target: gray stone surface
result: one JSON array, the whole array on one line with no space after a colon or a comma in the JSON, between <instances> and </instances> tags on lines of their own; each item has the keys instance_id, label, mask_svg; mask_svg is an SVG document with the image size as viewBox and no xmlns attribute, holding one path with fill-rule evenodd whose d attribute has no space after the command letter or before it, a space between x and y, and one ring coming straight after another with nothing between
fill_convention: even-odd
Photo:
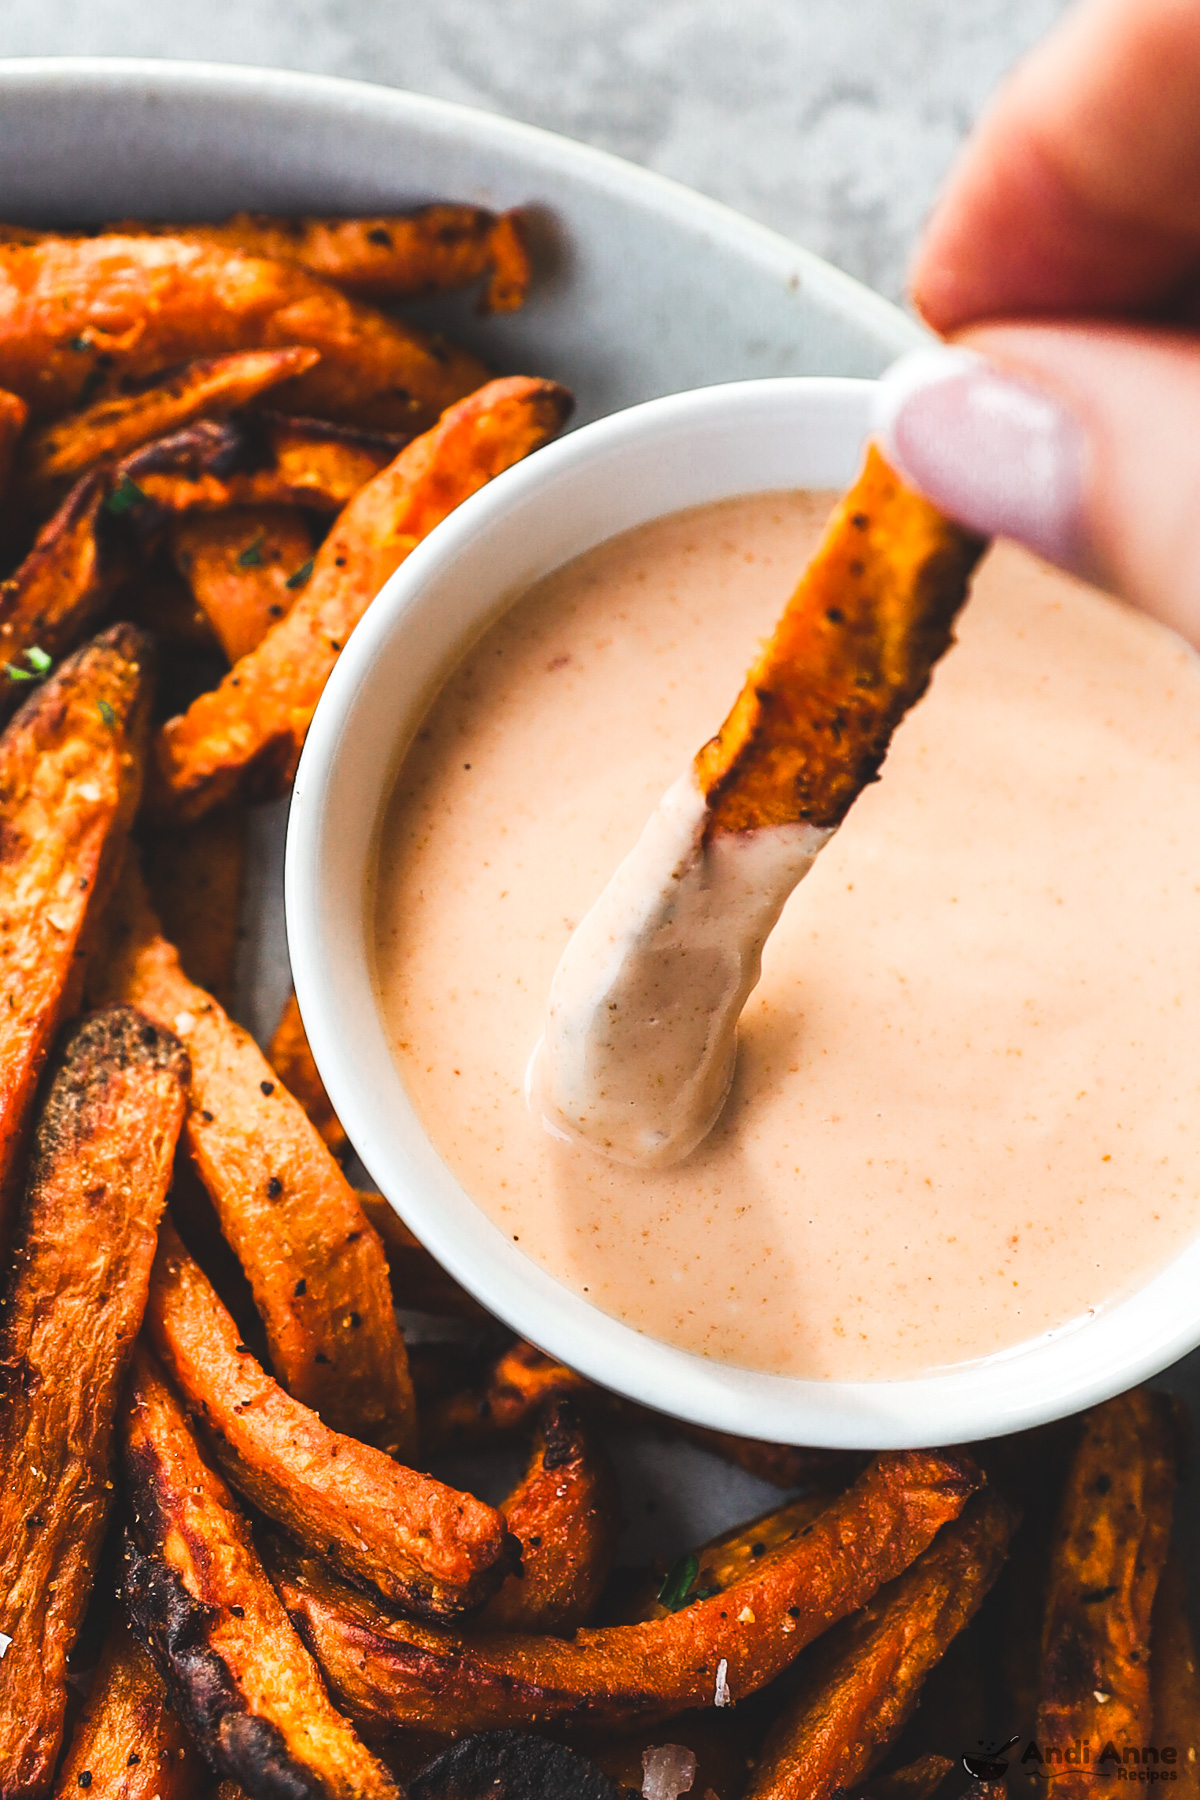
<instances>
[{"instance_id":1,"label":"gray stone surface","mask_svg":"<svg viewBox=\"0 0 1200 1800\"><path fill-rule=\"evenodd\" d=\"M789 235L890 296L900 298L907 252L953 153L1000 75L1061 13L1065 0L656 0L342 0L52 0L5 0L0 9L0 55L141 55L255 63L379 81L502 112L606 148L696 187Z\"/></svg>"}]
</instances>

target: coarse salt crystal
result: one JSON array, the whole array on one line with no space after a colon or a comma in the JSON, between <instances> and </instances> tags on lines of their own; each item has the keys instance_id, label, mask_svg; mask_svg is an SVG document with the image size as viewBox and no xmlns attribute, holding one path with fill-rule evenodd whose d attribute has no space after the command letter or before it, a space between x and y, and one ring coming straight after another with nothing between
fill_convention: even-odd
<instances>
[{"instance_id":1,"label":"coarse salt crystal","mask_svg":"<svg viewBox=\"0 0 1200 1800\"><path fill-rule=\"evenodd\" d=\"M716 1673L713 1704L717 1707L724 1707L732 1704L732 1698L727 1680L728 1662L726 1658L721 1658L718 1664Z\"/></svg>"},{"instance_id":2,"label":"coarse salt crystal","mask_svg":"<svg viewBox=\"0 0 1200 1800\"><path fill-rule=\"evenodd\" d=\"M178 1033L185 1033L193 1029L196 1022L194 1016L186 1011L182 1011L175 1016L174 1023L174 1030Z\"/></svg>"},{"instance_id":3,"label":"coarse salt crystal","mask_svg":"<svg viewBox=\"0 0 1200 1800\"><path fill-rule=\"evenodd\" d=\"M12 1637L4 1632L0 1631L0 1659L2 1659L11 1645L13 1641Z\"/></svg>"},{"instance_id":4,"label":"coarse salt crystal","mask_svg":"<svg viewBox=\"0 0 1200 1800\"><path fill-rule=\"evenodd\" d=\"M678 1796L689 1791L692 1787L696 1770L696 1757L693 1751L680 1745L668 1744L646 1749L642 1757L644 1777L642 1792L643 1800L678 1800Z\"/></svg>"},{"instance_id":5,"label":"coarse salt crystal","mask_svg":"<svg viewBox=\"0 0 1200 1800\"><path fill-rule=\"evenodd\" d=\"M738 1622L745 1624L752 1624L756 1622L756 1616L749 1605L744 1605L738 1616Z\"/></svg>"}]
</instances>

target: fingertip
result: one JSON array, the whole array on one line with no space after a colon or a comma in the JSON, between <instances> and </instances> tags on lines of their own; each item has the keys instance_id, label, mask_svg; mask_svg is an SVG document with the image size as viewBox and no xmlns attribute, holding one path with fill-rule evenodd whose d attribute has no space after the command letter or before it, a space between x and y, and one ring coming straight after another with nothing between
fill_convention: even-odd
<instances>
[{"instance_id":1,"label":"fingertip","mask_svg":"<svg viewBox=\"0 0 1200 1800\"><path fill-rule=\"evenodd\" d=\"M1071 410L1046 390L962 346L932 344L906 354L886 372L877 389L872 426L883 450L900 474L948 515L979 535L1009 537L1064 567L1076 567L1081 546L1082 503L1088 454L1086 434Z\"/></svg>"}]
</instances>

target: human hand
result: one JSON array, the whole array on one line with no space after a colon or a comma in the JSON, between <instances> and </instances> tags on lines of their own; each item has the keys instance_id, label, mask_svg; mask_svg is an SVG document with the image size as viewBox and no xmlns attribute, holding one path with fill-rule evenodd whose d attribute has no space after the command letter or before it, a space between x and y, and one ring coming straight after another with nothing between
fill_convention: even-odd
<instances>
[{"instance_id":1,"label":"human hand","mask_svg":"<svg viewBox=\"0 0 1200 1800\"><path fill-rule=\"evenodd\" d=\"M1200 0L1083 0L1013 73L977 127L927 226L911 271L912 296L927 322L956 346L915 352L890 371L881 390L880 433L897 467L949 513L982 532L1010 536L1155 615L1200 645Z\"/></svg>"}]
</instances>

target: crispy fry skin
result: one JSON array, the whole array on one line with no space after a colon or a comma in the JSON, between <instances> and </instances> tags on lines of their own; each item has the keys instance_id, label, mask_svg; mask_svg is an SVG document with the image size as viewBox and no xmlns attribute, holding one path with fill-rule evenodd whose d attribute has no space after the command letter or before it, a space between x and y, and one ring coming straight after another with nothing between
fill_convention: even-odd
<instances>
[{"instance_id":1,"label":"crispy fry skin","mask_svg":"<svg viewBox=\"0 0 1200 1800\"><path fill-rule=\"evenodd\" d=\"M120 394L40 428L31 435L23 460L22 491L34 507L53 500L65 486L101 461L126 454L136 447L178 429L202 416L215 417L244 405L272 386L304 373L319 361L319 353L309 348L291 347L194 360L151 386L130 394Z\"/></svg>"},{"instance_id":2,"label":"crispy fry skin","mask_svg":"<svg viewBox=\"0 0 1200 1800\"><path fill-rule=\"evenodd\" d=\"M124 1596L135 1631L147 1644L176 1697L189 1732L219 1774L239 1782L261 1800L296 1800L296 1796L326 1796L330 1800L394 1800L396 1785L331 1704L315 1666L292 1630L254 1550L250 1530L224 1484L202 1458L179 1403L144 1350L137 1351L125 1417L124 1464L137 1541L128 1545L123 1580Z\"/></svg>"},{"instance_id":3,"label":"crispy fry skin","mask_svg":"<svg viewBox=\"0 0 1200 1800\"><path fill-rule=\"evenodd\" d=\"M694 1573L686 1591L690 1593L723 1592L742 1578L765 1554L788 1542L829 1504L829 1495L809 1494L751 1520L699 1547L694 1553ZM632 1622L668 1617L677 1606L664 1604L660 1596L683 1566L677 1563L668 1568L665 1563L648 1572L624 1596L618 1613L609 1622Z\"/></svg>"},{"instance_id":4,"label":"crispy fry skin","mask_svg":"<svg viewBox=\"0 0 1200 1800\"><path fill-rule=\"evenodd\" d=\"M713 1431L640 1409L588 1381L585 1377L527 1343L518 1341L501 1354L480 1384L439 1398L422 1417L422 1443L431 1448L485 1444L531 1427L543 1406L555 1397L572 1397L581 1407L645 1419L785 1489L805 1485L831 1491L846 1484L862 1467L866 1459L858 1454L773 1444Z\"/></svg>"},{"instance_id":5,"label":"crispy fry skin","mask_svg":"<svg viewBox=\"0 0 1200 1800\"><path fill-rule=\"evenodd\" d=\"M239 808L220 809L187 828L157 831L145 846L145 874L151 902L189 980L203 988L225 1008L231 1006L240 913L246 858L246 818Z\"/></svg>"},{"instance_id":6,"label":"crispy fry skin","mask_svg":"<svg viewBox=\"0 0 1200 1800\"><path fill-rule=\"evenodd\" d=\"M118 1612L114 1616L84 1712L77 1724L55 1786L56 1800L77 1800L80 1790L86 1787L97 1800L199 1800L211 1781L207 1767L184 1729L161 1676Z\"/></svg>"},{"instance_id":7,"label":"crispy fry skin","mask_svg":"<svg viewBox=\"0 0 1200 1800\"><path fill-rule=\"evenodd\" d=\"M979 1478L967 1459L930 1451L880 1456L849 1491L782 1547L765 1557L729 1592L685 1607L660 1621L579 1631L572 1640L512 1634L470 1636L387 1618L379 1608L335 1582L315 1561L274 1546L268 1563L285 1604L342 1702L358 1720L458 1732L558 1720L612 1727L713 1704L720 1670L735 1702L776 1677L814 1637L865 1602L924 1550L939 1527L958 1515Z\"/></svg>"},{"instance_id":8,"label":"crispy fry skin","mask_svg":"<svg viewBox=\"0 0 1200 1800\"><path fill-rule=\"evenodd\" d=\"M257 411L218 421L204 420L145 446L118 465L117 480L127 478L146 499L132 514L140 524L144 512L153 524L165 514L222 509L237 505L301 505L317 512L336 513L398 454L412 434L370 432L328 422Z\"/></svg>"},{"instance_id":9,"label":"crispy fry skin","mask_svg":"<svg viewBox=\"0 0 1200 1800\"><path fill-rule=\"evenodd\" d=\"M338 1156L344 1154L348 1146L347 1136L333 1109L309 1046L294 991L286 1003L269 1048L269 1060L293 1095L297 1098L333 1153ZM380 1217L384 1215L404 1230L391 1208L377 1195L371 1198L380 1202L379 1209L367 1213L389 1249L389 1267L392 1261L387 1231L381 1229Z\"/></svg>"},{"instance_id":10,"label":"crispy fry skin","mask_svg":"<svg viewBox=\"0 0 1200 1800\"><path fill-rule=\"evenodd\" d=\"M522 1546L522 1573L511 1575L480 1616L483 1630L569 1633L590 1619L612 1567L620 1521L620 1506L615 1477L603 1448L584 1431L569 1401L553 1402L544 1415L527 1472L502 1507L509 1528Z\"/></svg>"},{"instance_id":11,"label":"crispy fry skin","mask_svg":"<svg viewBox=\"0 0 1200 1800\"><path fill-rule=\"evenodd\" d=\"M1175 1415L1170 1397L1138 1388L1088 1412L1062 1501L1048 1587L1043 1638L1041 1701L1037 1724L1037 1741L1063 1745L1080 1738L1093 1745L1093 1758L1109 1740L1119 1749L1151 1743L1150 1643L1152 1606L1167 1553L1176 1474ZM1095 1778L1091 1768L1055 1768L1054 1792L1071 1800L1092 1793Z\"/></svg>"},{"instance_id":12,"label":"crispy fry skin","mask_svg":"<svg viewBox=\"0 0 1200 1800\"><path fill-rule=\"evenodd\" d=\"M140 792L149 703L146 638L131 626L116 626L77 653L34 693L0 738L0 991L6 998L0 1009L0 1216L18 1178L17 1162L38 1078L58 1027L78 1001L87 941L106 902Z\"/></svg>"},{"instance_id":13,"label":"crispy fry skin","mask_svg":"<svg viewBox=\"0 0 1200 1800\"><path fill-rule=\"evenodd\" d=\"M387 1599L420 1617L449 1618L476 1605L498 1587L512 1561L504 1517L478 1500L400 1465L376 1449L330 1430L307 1408L287 1395L265 1372L240 1340L236 1324L169 1221L163 1223L145 1322L153 1345L188 1407L203 1425L215 1460L231 1483L261 1512L285 1526L300 1541L330 1559L351 1580L372 1585Z\"/></svg>"},{"instance_id":14,"label":"crispy fry skin","mask_svg":"<svg viewBox=\"0 0 1200 1800\"><path fill-rule=\"evenodd\" d=\"M0 1522L0 1628L13 1640L0 1663L0 1794L37 1795L49 1786L61 1740L66 1696L66 1661L83 1618L111 1502L110 1455L114 1412L145 1302L155 1241L185 1107L187 1058L179 1042L128 1008L117 1007L84 1020L69 1038L39 1121L30 1176L0 1314Z\"/></svg>"},{"instance_id":15,"label":"crispy fry skin","mask_svg":"<svg viewBox=\"0 0 1200 1800\"><path fill-rule=\"evenodd\" d=\"M383 1250L345 1177L297 1102L287 1092L248 1034L230 1020L209 994L186 979L148 904L136 866L128 864L110 915L107 955L94 961L92 978L100 994L127 1000L177 1031L189 1051L193 1071L192 1102L185 1129L188 1146L227 1237L248 1276L265 1327L275 1374L288 1392L318 1413L327 1426L401 1455L415 1442L415 1405L403 1342L395 1319Z\"/></svg>"},{"instance_id":16,"label":"crispy fry skin","mask_svg":"<svg viewBox=\"0 0 1200 1800\"><path fill-rule=\"evenodd\" d=\"M1154 1744L1175 1746L1178 1754L1177 1769L1182 1795L1191 1800L1200 1790L1200 1666L1186 1607L1186 1584L1183 1570L1173 1556L1168 1561L1154 1600L1151 1643L1151 1676Z\"/></svg>"},{"instance_id":17,"label":"crispy fry skin","mask_svg":"<svg viewBox=\"0 0 1200 1800\"><path fill-rule=\"evenodd\" d=\"M359 1189L359 1199L365 1213L381 1239L387 1260L394 1299L398 1306L428 1313L492 1322L492 1316L454 1280L402 1221L382 1195ZM305 1108L318 1124L310 1104Z\"/></svg>"},{"instance_id":18,"label":"crispy fry skin","mask_svg":"<svg viewBox=\"0 0 1200 1800\"><path fill-rule=\"evenodd\" d=\"M15 450L28 416L27 403L17 395L0 388L0 494L9 487Z\"/></svg>"},{"instance_id":19,"label":"crispy fry skin","mask_svg":"<svg viewBox=\"0 0 1200 1800\"><path fill-rule=\"evenodd\" d=\"M708 835L795 822L830 828L839 824L863 787L874 780L900 718L925 692L933 666L951 643L954 617L965 598L969 575L985 545L944 519L931 505L904 487L872 446L860 476L835 511L818 548L771 639L761 652L720 732L701 749L695 760L697 779L709 802Z\"/></svg>"},{"instance_id":20,"label":"crispy fry skin","mask_svg":"<svg viewBox=\"0 0 1200 1800\"><path fill-rule=\"evenodd\" d=\"M236 792L257 797L281 792L293 775L313 711L345 641L383 584L420 540L454 508L493 477L540 446L560 428L572 405L567 391L553 382L516 377L493 382L449 409L434 428L411 444L347 506L316 555L312 577L295 607L221 683L162 729L157 742L158 806L175 817L194 817Z\"/></svg>"},{"instance_id":21,"label":"crispy fry skin","mask_svg":"<svg viewBox=\"0 0 1200 1800\"><path fill-rule=\"evenodd\" d=\"M320 363L280 389L274 400L281 411L307 413L369 426L423 429L448 406L488 378L478 360L352 300L292 263L275 262L220 247L170 238L109 236L89 239L50 239L36 245L0 245L0 384L28 401L35 419L54 418L90 397L118 391L122 379L148 377L188 359L258 349L307 346L320 352Z\"/></svg>"},{"instance_id":22,"label":"crispy fry skin","mask_svg":"<svg viewBox=\"0 0 1200 1800\"><path fill-rule=\"evenodd\" d=\"M0 585L0 661L5 667L0 679L0 715L5 717L23 700L28 689L22 677L31 674L28 651L42 652L55 660L73 648L103 607L113 587L116 571L115 560L104 554L99 535L101 514L108 488L108 476L99 471L77 483L39 533L32 549L9 580Z\"/></svg>"},{"instance_id":23,"label":"crispy fry skin","mask_svg":"<svg viewBox=\"0 0 1200 1800\"><path fill-rule=\"evenodd\" d=\"M406 213L364 217L292 218L242 212L219 224L147 226L136 221L122 222L111 229L131 235L168 235L300 265L347 293L366 299L400 299L464 286L486 275L488 279L480 310L495 312L515 310L523 304L532 278L519 210L497 214L476 206L438 203Z\"/></svg>"},{"instance_id":24,"label":"crispy fry skin","mask_svg":"<svg viewBox=\"0 0 1200 1800\"><path fill-rule=\"evenodd\" d=\"M1000 1571L1017 1518L1003 1500L988 1490L976 1498L901 1578L877 1594L861 1614L839 1627L798 1695L789 1702L769 1732L748 1790L747 1800L821 1800L854 1787L872 1771L917 1704L923 1680L956 1635L973 1616Z\"/></svg>"},{"instance_id":25,"label":"crispy fry skin","mask_svg":"<svg viewBox=\"0 0 1200 1800\"><path fill-rule=\"evenodd\" d=\"M254 648L276 622L290 612L306 582L295 579L313 559L312 541L304 518L296 508L264 507L185 515L174 522L169 533L170 551L231 664Z\"/></svg>"}]
</instances>

